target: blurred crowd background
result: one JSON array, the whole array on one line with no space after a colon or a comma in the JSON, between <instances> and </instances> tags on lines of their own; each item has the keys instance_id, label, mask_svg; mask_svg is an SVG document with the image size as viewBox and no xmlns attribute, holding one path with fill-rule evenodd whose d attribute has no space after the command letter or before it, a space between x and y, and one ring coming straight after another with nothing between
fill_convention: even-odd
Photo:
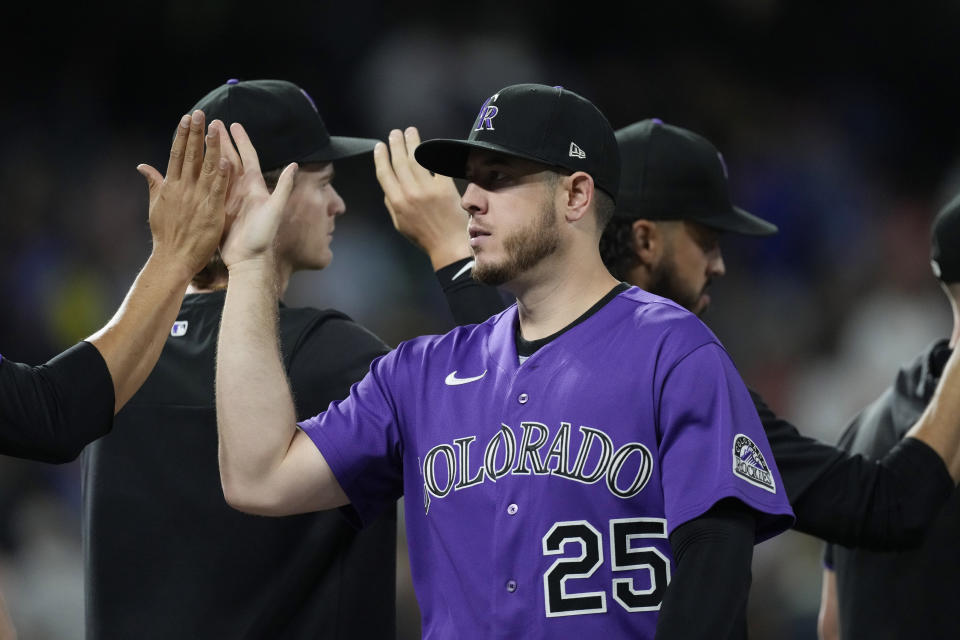
<instances>
[{"instance_id":1,"label":"blurred crowd background","mask_svg":"<svg viewBox=\"0 0 960 640\"><path fill-rule=\"evenodd\" d=\"M424 137L464 137L481 103L500 87L520 81L563 85L595 101L616 128L650 116L691 129L712 140L727 159L734 203L779 225L777 237L723 239L728 275L713 286L713 304L705 318L729 350L745 380L805 433L833 443L852 416L891 382L898 367L950 329L950 311L930 272L928 228L934 214L960 187L960 133L956 81L960 4L927 0L899 3L720 0L698 3L540 3L330 2L258 3L217 1L8 6L0 25L3 68L0 120L0 354L15 360L39 364L106 322L150 251L146 187L134 166L143 161L162 169L175 123L201 96L229 78L287 78L308 89L333 133L385 139L390 129L416 124ZM447 331L453 324L426 258L393 230L368 157L338 163L336 184L349 209L337 225L334 263L327 271L295 275L286 303L340 308L394 345L416 335ZM52 467L0 457L0 583L24 640L82 639L83 586L79 462ZM821 543L792 531L756 548L750 610L752 639L813 638L819 597ZM401 638L418 638L418 614L409 587L401 535L400 596Z\"/></svg>"}]
</instances>

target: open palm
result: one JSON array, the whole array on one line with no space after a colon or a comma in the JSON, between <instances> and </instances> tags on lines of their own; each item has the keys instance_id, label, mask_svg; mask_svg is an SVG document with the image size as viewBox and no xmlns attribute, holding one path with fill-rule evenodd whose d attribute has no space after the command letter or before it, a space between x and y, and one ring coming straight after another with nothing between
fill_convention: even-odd
<instances>
[{"instance_id":1,"label":"open palm","mask_svg":"<svg viewBox=\"0 0 960 640\"><path fill-rule=\"evenodd\" d=\"M233 123L229 129L237 148L235 149L224 128L220 126L222 155L232 164L232 178L226 198L227 230L221 246L221 256L228 268L248 260L263 258L271 253L281 220L282 213L292 188L297 165L293 162L284 169L272 194L267 187L263 178L255 148L241 124Z\"/></svg>"}]
</instances>

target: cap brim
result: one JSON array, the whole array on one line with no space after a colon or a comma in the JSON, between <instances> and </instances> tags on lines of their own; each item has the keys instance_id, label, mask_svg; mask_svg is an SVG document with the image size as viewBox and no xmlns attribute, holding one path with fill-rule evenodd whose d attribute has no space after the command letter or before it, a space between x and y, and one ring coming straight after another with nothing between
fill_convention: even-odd
<instances>
[{"instance_id":1,"label":"cap brim","mask_svg":"<svg viewBox=\"0 0 960 640\"><path fill-rule=\"evenodd\" d=\"M328 145L311 153L298 161L302 163L319 162L329 162L363 154L372 151L378 140L372 139L332 136Z\"/></svg>"},{"instance_id":2,"label":"cap brim","mask_svg":"<svg viewBox=\"0 0 960 640\"><path fill-rule=\"evenodd\" d=\"M778 230L777 226L750 213L734 205L729 214L719 217L715 216L708 219L696 220L707 226L724 231L736 233L744 235L763 236L775 234Z\"/></svg>"},{"instance_id":3,"label":"cap brim","mask_svg":"<svg viewBox=\"0 0 960 640\"><path fill-rule=\"evenodd\" d=\"M455 178L466 178L466 161L471 151L480 150L500 153L510 156L524 159L543 164L548 165L544 160L527 154L517 152L505 146L479 141L447 139L433 139L421 143L415 150L415 158L421 166L435 173Z\"/></svg>"}]
</instances>

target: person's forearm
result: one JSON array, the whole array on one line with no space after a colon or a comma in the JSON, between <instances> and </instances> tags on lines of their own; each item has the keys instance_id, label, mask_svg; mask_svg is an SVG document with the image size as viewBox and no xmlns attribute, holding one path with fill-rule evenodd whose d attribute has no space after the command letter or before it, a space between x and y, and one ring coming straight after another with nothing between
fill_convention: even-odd
<instances>
[{"instance_id":1,"label":"person's forearm","mask_svg":"<svg viewBox=\"0 0 960 640\"><path fill-rule=\"evenodd\" d=\"M906 437L913 437L925 443L937 452L944 461L955 484L960 482L960 360L959 349L955 349L945 365L938 385L931 400L915 425L907 432Z\"/></svg>"},{"instance_id":2,"label":"person's forearm","mask_svg":"<svg viewBox=\"0 0 960 640\"><path fill-rule=\"evenodd\" d=\"M924 443L913 439L906 439L898 444L880 460L874 461L858 455L835 456L833 462L800 494L792 497L791 502L797 517L795 529L833 543L874 550L897 550L915 547L921 542L925 532L956 488L940 457ZM798 464L793 459L785 464Z\"/></svg>"},{"instance_id":3,"label":"person's forearm","mask_svg":"<svg viewBox=\"0 0 960 640\"><path fill-rule=\"evenodd\" d=\"M174 260L151 254L113 318L101 329L87 340L99 350L109 369L115 392L115 412L119 411L146 380L156 363L180 308L185 291L193 275L185 266Z\"/></svg>"},{"instance_id":4,"label":"person's forearm","mask_svg":"<svg viewBox=\"0 0 960 640\"><path fill-rule=\"evenodd\" d=\"M280 354L277 333L278 298L276 274L269 257L265 256L231 268L217 350L216 401L221 479L227 501L239 510L256 511L258 505L269 501L267 480L284 459L296 432L296 418L294 405Z\"/></svg>"}]
</instances>

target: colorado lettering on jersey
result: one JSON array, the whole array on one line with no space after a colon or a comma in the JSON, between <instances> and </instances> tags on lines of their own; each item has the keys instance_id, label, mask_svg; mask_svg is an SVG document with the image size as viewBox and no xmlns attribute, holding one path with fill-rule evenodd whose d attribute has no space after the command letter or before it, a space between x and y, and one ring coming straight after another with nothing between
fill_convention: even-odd
<instances>
[{"instance_id":1,"label":"colorado lettering on jersey","mask_svg":"<svg viewBox=\"0 0 960 640\"><path fill-rule=\"evenodd\" d=\"M611 438L601 430L585 426L577 427L582 437L575 451L571 450L571 422L562 422L552 437L549 427L540 422L526 421L521 423L519 435L505 423L481 450L475 435L454 439L452 444L438 444L428 451L422 461L422 475L424 482L424 507L427 514L433 498L441 499L456 491L479 485L488 480L494 482L505 476L550 476L587 484L594 484L604 479L608 489L613 495L626 499L636 496L647 485L653 470L653 458L648 448L641 443L630 442L616 448Z\"/></svg>"}]
</instances>

